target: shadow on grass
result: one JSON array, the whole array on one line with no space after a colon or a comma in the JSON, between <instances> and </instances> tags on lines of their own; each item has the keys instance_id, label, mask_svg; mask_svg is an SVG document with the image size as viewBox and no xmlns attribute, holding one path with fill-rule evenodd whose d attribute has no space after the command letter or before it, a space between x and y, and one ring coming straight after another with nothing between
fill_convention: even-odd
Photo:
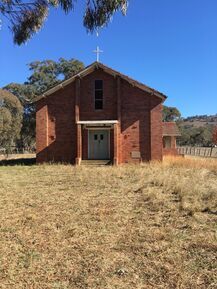
<instances>
[{"instance_id":1,"label":"shadow on grass","mask_svg":"<svg viewBox=\"0 0 217 289\"><path fill-rule=\"evenodd\" d=\"M23 165L28 166L35 165L36 163L36 158L21 158L17 159L14 159L0 160L0 166L10 166Z\"/></svg>"}]
</instances>

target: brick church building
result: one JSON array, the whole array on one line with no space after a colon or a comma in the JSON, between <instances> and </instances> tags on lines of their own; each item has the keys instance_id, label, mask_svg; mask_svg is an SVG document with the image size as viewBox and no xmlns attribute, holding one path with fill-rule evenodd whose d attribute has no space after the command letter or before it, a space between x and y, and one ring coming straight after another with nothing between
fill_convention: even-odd
<instances>
[{"instance_id":1,"label":"brick church building","mask_svg":"<svg viewBox=\"0 0 217 289\"><path fill-rule=\"evenodd\" d=\"M99 62L95 62L69 79L45 92L36 102L36 133L37 163L48 162L62 162L76 164L90 160L104 160L109 163L116 165L124 163L138 163L142 161L158 160L162 160L163 148L162 104L166 98L165 95L106 66ZM170 142L170 146L175 145L174 142ZM167 139L169 135L169 131L167 130ZM167 147L167 152L169 152L170 147Z\"/></svg>"}]
</instances>

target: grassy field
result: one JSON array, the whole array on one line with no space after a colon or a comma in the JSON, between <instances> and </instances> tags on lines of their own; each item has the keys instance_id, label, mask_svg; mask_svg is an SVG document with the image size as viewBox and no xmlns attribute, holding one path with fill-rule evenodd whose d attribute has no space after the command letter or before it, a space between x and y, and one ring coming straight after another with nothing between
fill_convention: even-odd
<instances>
[{"instance_id":1,"label":"grassy field","mask_svg":"<svg viewBox=\"0 0 217 289\"><path fill-rule=\"evenodd\" d=\"M181 159L166 159L163 164L159 163L144 164L140 166L104 167L75 167L63 165L19 166L0 166L0 288L51 289L96 289L104 289L189 288L217 288L217 251L216 232L217 210L217 160L187 160Z\"/></svg>"}]
</instances>

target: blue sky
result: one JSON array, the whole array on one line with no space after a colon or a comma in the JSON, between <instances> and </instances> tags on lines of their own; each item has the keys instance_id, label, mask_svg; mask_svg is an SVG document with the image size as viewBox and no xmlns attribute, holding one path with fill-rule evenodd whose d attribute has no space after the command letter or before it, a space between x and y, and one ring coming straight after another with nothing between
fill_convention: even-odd
<instances>
[{"instance_id":1,"label":"blue sky","mask_svg":"<svg viewBox=\"0 0 217 289\"><path fill-rule=\"evenodd\" d=\"M99 36L88 34L82 24L82 16L84 0L78 0L75 11L66 16L58 9L52 9L43 29L24 45L20 46L13 45L12 36L7 27L7 21L3 19L3 24L0 34L0 87L12 82L24 82L29 75L27 64L36 60L52 59L56 60L61 57L68 58L76 58L82 61L87 65L96 60L93 51L98 44L104 52L101 56L101 62L150 86L168 95L168 99L165 104L179 108L183 116L199 114L217 114L217 0L137 0L130 0L127 17L123 17L120 13L116 14L109 26L101 30Z\"/></svg>"}]
</instances>

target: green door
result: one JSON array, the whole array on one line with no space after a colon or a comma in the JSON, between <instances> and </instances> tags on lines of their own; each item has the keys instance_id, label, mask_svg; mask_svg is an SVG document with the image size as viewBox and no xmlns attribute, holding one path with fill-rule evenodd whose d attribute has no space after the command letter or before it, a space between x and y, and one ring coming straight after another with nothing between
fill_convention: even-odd
<instances>
[{"instance_id":1,"label":"green door","mask_svg":"<svg viewBox=\"0 0 217 289\"><path fill-rule=\"evenodd\" d=\"M89 130L88 149L88 158L90 159L101 160L105 160L109 159L109 130Z\"/></svg>"}]
</instances>

